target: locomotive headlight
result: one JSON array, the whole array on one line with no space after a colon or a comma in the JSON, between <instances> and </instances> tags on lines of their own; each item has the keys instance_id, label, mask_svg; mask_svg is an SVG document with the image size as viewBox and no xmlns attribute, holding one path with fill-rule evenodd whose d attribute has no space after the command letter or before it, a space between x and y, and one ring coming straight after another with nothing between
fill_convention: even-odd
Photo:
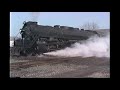
<instances>
[{"instance_id":1,"label":"locomotive headlight","mask_svg":"<svg viewBox=\"0 0 120 90\"><path fill-rule=\"evenodd\" d=\"M14 45L14 41L10 41L10 47L13 47Z\"/></svg>"}]
</instances>

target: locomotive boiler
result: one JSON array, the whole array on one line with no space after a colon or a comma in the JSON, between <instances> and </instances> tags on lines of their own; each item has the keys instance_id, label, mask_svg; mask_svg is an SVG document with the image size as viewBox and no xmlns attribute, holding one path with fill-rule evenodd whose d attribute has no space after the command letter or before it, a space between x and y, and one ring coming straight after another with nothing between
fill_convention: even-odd
<instances>
[{"instance_id":1,"label":"locomotive boiler","mask_svg":"<svg viewBox=\"0 0 120 90\"><path fill-rule=\"evenodd\" d=\"M15 46L11 47L11 55L34 55L43 53L52 51L61 49L67 47L68 47L72 44L78 41L82 40L86 40L90 37L96 35L98 35L99 34L95 31L89 30L85 30L83 29L79 30L79 28L75 28L66 26L62 26L58 25L50 26L38 25L38 23L37 22L29 21L28 22L24 22L24 24L20 32L21 36L22 37L14 40L14 45Z\"/></svg>"}]
</instances>

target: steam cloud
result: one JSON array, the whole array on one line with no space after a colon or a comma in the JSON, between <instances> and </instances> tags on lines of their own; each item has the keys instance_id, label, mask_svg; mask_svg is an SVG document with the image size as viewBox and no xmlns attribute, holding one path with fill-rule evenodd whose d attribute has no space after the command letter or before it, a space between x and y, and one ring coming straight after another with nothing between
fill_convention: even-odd
<instances>
[{"instance_id":1,"label":"steam cloud","mask_svg":"<svg viewBox=\"0 0 120 90\"><path fill-rule=\"evenodd\" d=\"M32 21L36 21L37 22L40 15L40 12L30 12L31 19Z\"/></svg>"},{"instance_id":2,"label":"steam cloud","mask_svg":"<svg viewBox=\"0 0 120 90\"><path fill-rule=\"evenodd\" d=\"M58 50L53 52L44 53L47 55L59 56L68 57L77 57L75 56L90 57L94 56L99 57L110 57L110 38L109 36L111 35L108 35L104 37L97 37L95 36L90 38L86 41L81 42L83 43L78 42L72 45L70 46L72 47L68 47L62 50Z\"/></svg>"}]
</instances>

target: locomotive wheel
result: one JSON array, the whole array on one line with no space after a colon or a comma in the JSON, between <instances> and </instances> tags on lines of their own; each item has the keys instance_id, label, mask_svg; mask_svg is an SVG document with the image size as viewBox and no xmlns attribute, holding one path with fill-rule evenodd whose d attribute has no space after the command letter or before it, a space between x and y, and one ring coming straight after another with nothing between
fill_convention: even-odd
<instances>
[{"instance_id":1,"label":"locomotive wheel","mask_svg":"<svg viewBox=\"0 0 120 90\"><path fill-rule=\"evenodd\" d=\"M27 55L25 51L20 51L20 55L23 56L27 56Z\"/></svg>"},{"instance_id":2,"label":"locomotive wheel","mask_svg":"<svg viewBox=\"0 0 120 90\"><path fill-rule=\"evenodd\" d=\"M33 53L30 55L34 56L37 54Z\"/></svg>"},{"instance_id":3,"label":"locomotive wheel","mask_svg":"<svg viewBox=\"0 0 120 90\"><path fill-rule=\"evenodd\" d=\"M48 47L47 46L43 44L44 45L39 45L39 50L38 48L37 53L44 53L48 51Z\"/></svg>"}]
</instances>

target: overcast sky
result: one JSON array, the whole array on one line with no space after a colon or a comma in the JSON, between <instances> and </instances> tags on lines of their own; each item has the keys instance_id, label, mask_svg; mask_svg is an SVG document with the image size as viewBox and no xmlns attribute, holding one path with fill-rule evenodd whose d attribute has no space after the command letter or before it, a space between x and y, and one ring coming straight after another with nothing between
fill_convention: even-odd
<instances>
[{"instance_id":1,"label":"overcast sky","mask_svg":"<svg viewBox=\"0 0 120 90\"><path fill-rule=\"evenodd\" d=\"M37 12L39 13L35 12L33 13L31 12L10 12L10 36L16 36L20 29L22 28L24 20L25 21L32 21L34 20L38 22L38 24L45 25L49 25L53 26L55 25L68 26L81 28L79 27L81 26L85 23L90 22L94 22L98 24L101 30L102 29L109 29L110 27L110 13L108 12Z\"/></svg>"}]
</instances>

